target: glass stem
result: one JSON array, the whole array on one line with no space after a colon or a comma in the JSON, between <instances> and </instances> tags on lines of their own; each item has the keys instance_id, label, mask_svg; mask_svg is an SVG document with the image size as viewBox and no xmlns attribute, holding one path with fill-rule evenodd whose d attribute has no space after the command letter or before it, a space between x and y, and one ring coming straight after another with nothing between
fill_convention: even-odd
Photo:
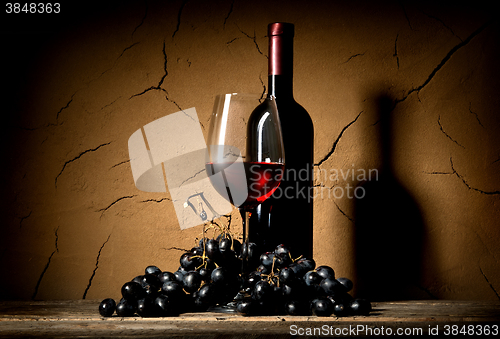
<instances>
[{"instance_id":1,"label":"glass stem","mask_svg":"<svg viewBox=\"0 0 500 339\"><path fill-rule=\"evenodd\" d=\"M248 258L248 252L249 234L250 224L249 220L251 216L251 212L245 209L240 208L239 211L242 218L243 234L243 248L244 250L242 251L243 255L242 260L242 274L244 275L248 274L249 267Z\"/></svg>"}]
</instances>

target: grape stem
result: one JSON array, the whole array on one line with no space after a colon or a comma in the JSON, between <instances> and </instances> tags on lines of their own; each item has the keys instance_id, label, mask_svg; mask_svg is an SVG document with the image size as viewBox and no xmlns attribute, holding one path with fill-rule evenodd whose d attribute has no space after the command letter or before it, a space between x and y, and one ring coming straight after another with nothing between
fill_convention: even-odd
<instances>
[{"instance_id":1,"label":"grape stem","mask_svg":"<svg viewBox=\"0 0 500 339\"><path fill-rule=\"evenodd\" d=\"M267 280L269 284L274 285L275 285L280 288L280 283L279 274L276 274L280 272L280 269L277 269L276 273L274 269L276 258L277 257L273 257L273 261L271 269L271 272L268 274L262 274L262 276L266 277ZM299 260L304 256L302 255L301 255L295 259L292 258L291 253L288 253L290 258L293 262L295 262Z\"/></svg>"},{"instance_id":2,"label":"grape stem","mask_svg":"<svg viewBox=\"0 0 500 339\"><path fill-rule=\"evenodd\" d=\"M262 276L265 276L267 280L270 285L275 285L275 283L277 287L280 287L279 282L279 274L275 274L274 271L274 266L276 258L277 257L273 257L273 261L271 269L271 272L268 274L262 274ZM281 270L277 269L277 273L278 272Z\"/></svg>"}]
</instances>

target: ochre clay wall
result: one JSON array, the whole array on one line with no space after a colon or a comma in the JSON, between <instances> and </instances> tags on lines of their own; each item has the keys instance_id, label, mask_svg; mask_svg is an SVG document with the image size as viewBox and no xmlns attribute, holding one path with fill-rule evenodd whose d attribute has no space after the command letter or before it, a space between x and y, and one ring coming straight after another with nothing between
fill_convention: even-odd
<instances>
[{"instance_id":1,"label":"ochre clay wall","mask_svg":"<svg viewBox=\"0 0 500 339\"><path fill-rule=\"evenodd\" d=\"M143 125L182 109L195 107L206 134L215 94L235 92L264 92L267 86L267 24L280 20L295 23L295 98L309 111L315 126L314 258L318 264L332 265L338 276L352 277L356 286L354 293L376 299L468 299L499 300L500 283L500 207L499 24L493 10L480 2L362 1L138 1L87 11L85 18L77 20L76 10L57 35L19 27L5 28L3 96L2 201L0 249L0 299L68 299L118 297L120 286L152 264L173 272L179 265L180 249L190 249L201 234L201 226L180 231L169 193L146 193L135 188L128 153L128 137ZM350 199L346 190L360 186L366 199ZM235 215L232 220L235 228L240 221ZM364 171L373 178L357 177Z\"/></svg>"}]
</instances>

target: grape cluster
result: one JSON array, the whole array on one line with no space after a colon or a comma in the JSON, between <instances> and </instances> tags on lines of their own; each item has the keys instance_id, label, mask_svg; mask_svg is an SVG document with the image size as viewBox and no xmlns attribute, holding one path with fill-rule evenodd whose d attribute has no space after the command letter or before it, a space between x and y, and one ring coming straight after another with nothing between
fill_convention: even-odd
<instances>
[{"instance_id":1,"label":"grape cluster","mask_svg":"<svg viewBox=\"0 0 500 339\"><path fill-rule=\"evenodd\" d=\"M250 273L243 286L247 297L237 303L237 311L243 315L265 315L278 314L327 316L368 315L371 310L371 303L365 299L355 299L348 293L353 287L352 281L347 278L340 278L336 279L334 270L328 266L317 266L313 259L303 258L293 259L288 248L284 245L278 245L273 252L265 252L260 257L260 264L256 270Z\"/></svg>"},{"instance_id":2,"label":"grape cluster","mask_svg":"<svg viewBox=\"0 0 500 339\"><path fill-rule=\"evenodd\" d=\"M371 309L370 303L363 299L353 299L348 293L354 285L348 278L336 278L332 268L325 266L317 267L313 259L299 258L294 260L285 245L280 245L272 252L259 253L256 245L252 243L245 246L228 234L224 233L215 238L202 238L197 245L180 256L180 267L174 272L162 271L156 266L148 266L142 274L125 283L121 289L122 299L117 303L111 298L104 299L99 306L101 316L108 317L114 314L123 317L138 315L142 317L154 317L175 316L185 312L207 311L211 306L222 305L232 302L238 294L236 308L240 315L264 315L277 314L329 316L333 314L337 316L352 315L368 315ZM243 278L241 274L242 258L246 258L247 266L255 269Z\"/></svg>"}]
</instances>

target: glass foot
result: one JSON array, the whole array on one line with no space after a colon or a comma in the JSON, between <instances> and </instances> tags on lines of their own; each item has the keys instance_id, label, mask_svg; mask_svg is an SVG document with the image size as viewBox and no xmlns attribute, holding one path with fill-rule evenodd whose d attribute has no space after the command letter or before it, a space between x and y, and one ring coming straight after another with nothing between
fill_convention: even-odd
<instances>
[{"instance_id":1,"label":"glass foot","mask_svg":"<svg viewBox=\"0 0 500 339\"><path fill-rule=\"evenodd\" d=\"M237 311L237 305L239 301L249 297L247 293L240 291L234 298L233 300L225 304L221 305L217 305L209 307L207 311L209 312L220 313L236 313Z\"/></svg>"},{"instance_id":2,"label":"glass foot","mask_svg":"<svg viewBox=\"0 0 500 339\"><path fill-rule=\"evenodd\" d=\"M218 305L209 307L207 311L209 312L218 313L237 313L237 308L236 310L237 304L237 302L233 301L234 302L230 302L224 305Z\"/></svg>"}]
</instances>

